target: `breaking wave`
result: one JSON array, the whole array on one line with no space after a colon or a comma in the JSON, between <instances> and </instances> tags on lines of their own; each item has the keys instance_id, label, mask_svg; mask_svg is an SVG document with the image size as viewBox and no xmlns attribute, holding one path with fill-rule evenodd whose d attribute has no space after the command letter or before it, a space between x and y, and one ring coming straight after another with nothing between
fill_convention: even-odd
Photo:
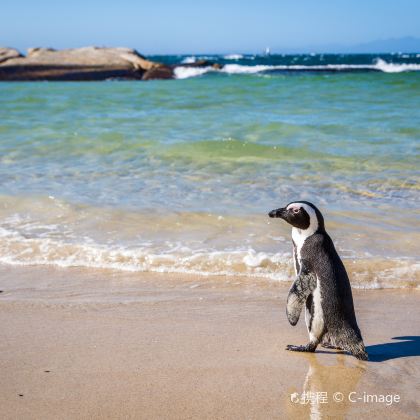
<instances>
[{"instance_id":1,"label":"breaking wave","mask_svg":"<svg viewBox=\"0 0 420 420\"><path fill-rule=\"evenodd\" d=\"M183 79L200 76L205 74L213 70L215 70L211 67L185 67L179 66L181 67L176 67L174 70L175 78L178 79Z\"/></svg>"},{"instance_id":2,"label":"breaking wave","mask_svg":"<svg viewBox=\"0 0 420 420\"><path fill-rule=\"evenodd\" d=\"M390 63L378 58L374 64L336 64L314 65L255 65L229 64L224 65L222 69L216 69L210 66L198 68L180 67L175 67L175 77L178 79L183 79L200 76L209 73L242 74L251 74L277 72L365 72L374 71L388 73L395 73L420 71L420 64L400 63Z\"/></svg>"},{"instance_id":3,"label":"breaking wave","mask_svg":"<svg viewBox=\"0 0 420 420\"><path fill-rule=\"evenodd\" d=\"M245 57L241 54L228 54L223 57L223 58L227 60L239 60L244 58Z\"/></svg>"},{"instance_id":4,"label":"breaking wave","mask_svg":"<svg viewBox=\"0 0 420 420\"><path fill-rule=\"evenodd\" d=\"M32 224L31 228L25 232L10 228L0 226L0 263L15 266L35 266L77 267L137 272L182 273L209 276L229 275L233 276L265 278L276 281L290 281L294 276L291 252L272 252L258 251L250 247L239 247L227 249L220 249L208 247L193 248L181 242L171 241L157 242L149 240L140 241L136 246L128 246L118 243L98 242L89 237L77 237L72 234L56 235L60 228L56 225ZM393 258L370 258L345 258L344 262L347 268L354 287L367 289L390 288L419 288L420 272L420 264L413 259Z\"/></svg>"},{"instance_id":5,"label":"breaking wave","mask_svg":"<svg viewBox=\"0 0 420 420\"><path fill-rule=\"evenodd\" d=\"M194 56L187 56L189 57L185 57L182 61L182 63L187 64L191 64L196 62L196 57Z\"/></svg>"}]
</instances>

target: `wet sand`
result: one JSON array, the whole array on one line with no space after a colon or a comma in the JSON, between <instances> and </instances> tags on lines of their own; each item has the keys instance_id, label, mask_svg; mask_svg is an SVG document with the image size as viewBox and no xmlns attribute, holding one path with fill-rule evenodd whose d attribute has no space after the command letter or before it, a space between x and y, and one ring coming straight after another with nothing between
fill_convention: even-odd
<instances>
[{"instance_id":1,"label":"wet sand","mask_svg":"<svg viewBox=\"0 0 420 420\"><path fill-rule=\"evenodd\" d=\"M262 280L227 277L203 277L167 274L135 274L107 271L74 269L14 268L2 266L0 270L0 298L1 348L0 403L3 419L175 419L198 418L202 419L337 418L415 418L420 412L418 398L420 367L419 290L354 290L357 317L371 358L370 362L361 362L350 356L319 348L315 354L292 353L284 350L286 344L303 344L308 339L303 318L295 328L288 324L285 314L285 300L289 285ZM399 395L400 401L392 403L365 401L367 395Z\"/></svg>"}]
</instances>

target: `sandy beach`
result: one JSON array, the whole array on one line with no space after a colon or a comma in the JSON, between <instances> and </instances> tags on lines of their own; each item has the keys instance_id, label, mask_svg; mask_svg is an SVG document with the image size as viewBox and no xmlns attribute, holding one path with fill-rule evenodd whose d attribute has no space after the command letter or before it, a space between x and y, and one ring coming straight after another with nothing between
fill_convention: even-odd
<instances>
[{"instance_id":1,"label":"sandy beach","mask_svg":"<svg viewBox=\"0 0 420 420\"><path fill-rule=\"evenodd\" d=\"M294 329L287 322L283 308L289 284L259 279L232 277L202 277L170 274L126 273L108 270L3 267L0 274L1 369L0 400L3 419L115 419L164 418L175 419L198 418L218 419L319 418L415 418L419 412L418 397L420 366L418 362L420 354L418 320L419 290L354 290L354 297L359 322L371 360L361 362L347 355L319 348L315 354L290 353L284 350L286 344L304 344L308 336L302 319ZM392 403L366 401L366 395L392 395Z\"/></svg>"}]
</instances>

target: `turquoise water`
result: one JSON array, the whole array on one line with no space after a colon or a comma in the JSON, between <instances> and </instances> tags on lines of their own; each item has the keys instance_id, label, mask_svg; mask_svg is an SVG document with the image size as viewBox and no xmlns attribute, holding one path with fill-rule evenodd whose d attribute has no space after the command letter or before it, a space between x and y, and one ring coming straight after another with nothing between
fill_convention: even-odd
<instances>
[{"instance_id":1,"label":"turquoise water","mask_svg":"<svg viewBox=\"0 0 420 420\"><path fill-rule=\"evenodd\" d=\"M306 73L261 72L253 74L208 73L202 76L170 81L135 82L49 83L0 83L0 192L2 199L0 214L0 262L12 264L48 264L105 267L118 269L259 275L282 279L290 275L290 233L287 227L269 220L266 215L269 210L300 198L312 201L323 211L329 229L347 263L354 264L354 282L364 285L395 285L418 280L419 173L418 164L420 129L420 72L394 72ZM373 273L378 265L382 268L381 275Z\"/></svg>"}]
</instances>

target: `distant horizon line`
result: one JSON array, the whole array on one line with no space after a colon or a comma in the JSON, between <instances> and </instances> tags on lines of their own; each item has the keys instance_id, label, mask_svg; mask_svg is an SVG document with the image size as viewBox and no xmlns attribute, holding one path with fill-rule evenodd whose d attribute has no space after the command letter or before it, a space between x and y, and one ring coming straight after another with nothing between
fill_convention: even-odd
<instances>
[{"instance_id":1,"label":"distant horizon line","mask_svg":"<svg viewBox=\"0 0 420 420\"><path fill-rule=\"evenodd\" d=\"M321 51L317 52L308 50L308 52L298 51L294 52L290 51L286 52L276 51L270 52L269 54L265 54L262 52L257 53L255 52L213 52L191 53L193 52L185 53L144 53L145 56L199 56L212 55L216 56L223 55L240 55L247 56L245 55L259 56L288 55L308 55L312 54L316 55L325 54L338 55L336 54L355 55L365 55L386 54L390 55L405 54L420 54L420 50L410 51L397 51L393 52L383 51L359 52L331 51ZM142 52L135 48L134 49L141 53Z\"/></svg>"},{"instance_id":2,"label":"distant horizon line","mask_svg":"<svg viewBox=\"0 0 420 420\"><path fill-rule=\"evenodd\" d=\"M67 47L52 47L54 46L17 48L13 47L21 52L26 51L31 48L50 48L59 50L64 49L74 49L95 46L101 48L116 48L121 47L134 49L141 54L149 56L157 56L180 55L178 56L193 55L261 55L268 50L271 55L282 54L286 55L315 54L345 54L350 55L355 54L359 55L380 54L416 54L420 53L420 38L415 36L408 35L396 38L385 38L353 44L343 44L337 43L288 47L276 45L272 47L267 43L263 46L247 50L239 48L228 48L223 51L212 52L211 47L208 51L198 52L179 52L158 52L156 51L152 52L147 48L143 52L141 48L124 46L118 43L118 47L113 41L108 44L94 44L89 43L82 46ZM127 45L134 45L130 41ZM80 46L80 43L75 44Z\"/></svg>"},{"instance_id":3,"label":"distant horizon line","mask_svg":"<svg viewBox=\"0 0 420 420\"><path fill-rule=\"evenodd\" d=\"M365 51L361 52L353 51L342 51L338 50L332 51L325 50L325 51L308 50L306 51L302 50L278 51L272 51L267 54L262 51L258 52L229 51L221 52L182 52L149 53L151 52L146 53L142 52L141 49L135 47L98 45L86 45L82 47L70 47L58 48L50 46L46 47L28 47L24 49L8 46L0 46L0 48L10 48L15 49L20 52L26 52L31 49L43 48L57 51L71 49L78 49L91 47L104 48L128 48L136 51L140 54L146 56L204 56L208 55L219 56L236 55L247 56L262 56L285 55L315 55L326 54L335 55L339 54L352 55L366 55L385 54L389 55L410 54L420 54L420 50L385 51Z\"/></svg>"}]
</instances>

